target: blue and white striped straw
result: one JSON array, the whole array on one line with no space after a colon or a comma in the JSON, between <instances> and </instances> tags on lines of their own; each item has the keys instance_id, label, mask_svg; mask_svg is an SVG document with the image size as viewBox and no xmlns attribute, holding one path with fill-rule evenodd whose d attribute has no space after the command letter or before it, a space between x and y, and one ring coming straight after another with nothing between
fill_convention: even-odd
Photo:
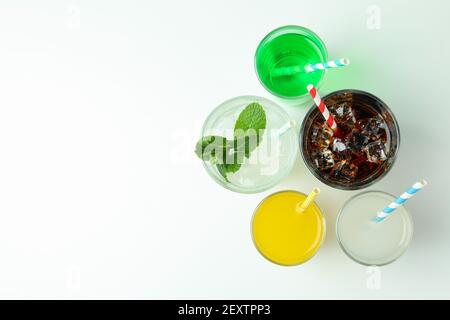
<instances>
[{"instance_id":1,"label":"blue and white striped straw","mask_svg":"<svg viewBox=\"0 0 450 320\"><path fill-rule=\"evenodd\" d=\"M339 59L326 62L323 63L309 64L305 66L294 66L282 67L274 69L271 73L271 77L287 76L291 76L300 73L304 72L308 73L320 70L322 70L341 67L349 65L350 62L349 59L343 58L344 59Z\"/></svg>"},{"instance_id":2,"label":"blue and white striped straw","mask_svg":"<svg viewBox=\"0 0 450 320\"><path fill-rule=\"evenodd\" d=\"M323 70L333 68L343 67L349 65L350 62L349 59L343 58L344 59L339 59L326 62L323 63L311 64L305 66L305 71L308 73L320 70Z\"/></svg>"},{"instance_id":3,"label":"blue and white striped straw","mask_svg":"<svg viewBox=\"0 0 450 320\"><path fill-rule=\"evenodd\" d=\"M428 184L425 180L421 180L423 181L417 182L409 189L399 197L393 202L387 206L381 211L377 214L377 216L372 219L375 222L381 222L394 212L397 208L403 205L406 201L412 197L419 191Z\"/></svg>"}]
</instances>

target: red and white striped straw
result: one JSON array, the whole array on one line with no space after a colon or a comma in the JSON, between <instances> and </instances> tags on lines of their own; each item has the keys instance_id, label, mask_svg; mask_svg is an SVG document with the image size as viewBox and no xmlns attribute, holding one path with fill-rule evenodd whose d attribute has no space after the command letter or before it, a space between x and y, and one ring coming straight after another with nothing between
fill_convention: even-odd
<instances>
[{"instance_id":1,"label":"red and white striped straw","mask_svg":"<svg viewBox=\"0 0 450 320\"><path fill-rule=\"evenodd\" d=\"M333 117L327 108L325 104L319 95L315 87L311 84L307 86L307 89L309 93L313 99L316 105L319 109L326 121L328 125L333 131L337 131L338 129L337 125Z\"/></svg>"}]
</instances>

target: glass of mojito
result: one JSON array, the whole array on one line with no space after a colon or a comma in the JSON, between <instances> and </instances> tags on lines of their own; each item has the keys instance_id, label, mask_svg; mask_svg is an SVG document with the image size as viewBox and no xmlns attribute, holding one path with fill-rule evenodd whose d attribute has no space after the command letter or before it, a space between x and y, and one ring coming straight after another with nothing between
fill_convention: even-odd
<instances>
[{"instance_id":1,"label":"glass of mojito","mask_svg":"<svg viewBox=\"0 0 450 320\"><path fill-rule=\"evenodd\" d=\"M236 192L245 193L255 193L264 191L274 186L290 172L296 159L298 147L298 139L295 124L284 110L275 103L267 99L256 96L241 96L226 101L213 110L204 123L201 136L197 143L195 152L203 162L204 167L210 176L223 187Z\"/></svg>"}]
</instances>

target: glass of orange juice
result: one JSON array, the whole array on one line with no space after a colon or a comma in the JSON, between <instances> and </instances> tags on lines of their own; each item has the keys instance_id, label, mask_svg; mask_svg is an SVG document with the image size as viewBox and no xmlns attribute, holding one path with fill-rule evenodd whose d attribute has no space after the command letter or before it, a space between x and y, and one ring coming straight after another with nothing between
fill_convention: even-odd
<instances>
[{"instance_id":1,"label":"glass of orange juice","mask_svg":"<svg viewBox=\"0 0 450 320\"><path fill-rule=\"evenodd\" d=\"M301 264L307 261L313 257L320 247L325 237L325 220L320 209L315 202L311 202L304 210L299 210L302 203L307 199L307 195L300 192L287 190L289 191L281 191L268 196L261 202L255 210L252 221L252 235L253 241L257 249L265 258L274 263L285 266L293 266Z\"/></svg>"}]
</instances>

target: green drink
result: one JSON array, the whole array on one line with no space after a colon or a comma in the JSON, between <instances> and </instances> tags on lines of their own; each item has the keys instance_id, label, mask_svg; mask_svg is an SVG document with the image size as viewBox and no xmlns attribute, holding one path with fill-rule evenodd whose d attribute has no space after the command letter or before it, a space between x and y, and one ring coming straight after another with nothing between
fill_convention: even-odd
<instances>
[{"instance_id":1,"label":"green drink","mask_svg":"<svg viewBox=\"0 0 450 320\"><path fill-rule=\"evenodd\" d=\"M277 96L287 98L293 98L302 96L308 93L306 88L308 84L312 84L318 87L325 73L324 69L308 73L303 69L306 65L319 63L327 61L327 52L324 44L320 38L310 30L306 28L298 26L285 26L274 30L267 35L261 42L256 50L255 59L255 66L258 77L262 84L268 91Z\"/></svg>"}]
</instances>

